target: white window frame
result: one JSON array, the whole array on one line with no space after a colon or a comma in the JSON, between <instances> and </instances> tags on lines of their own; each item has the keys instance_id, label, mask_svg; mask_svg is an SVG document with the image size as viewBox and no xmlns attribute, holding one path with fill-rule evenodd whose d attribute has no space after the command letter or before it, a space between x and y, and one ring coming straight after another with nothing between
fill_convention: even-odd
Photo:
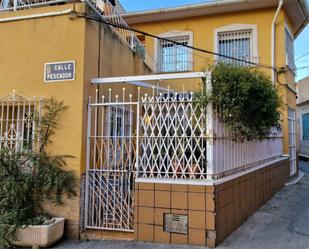
<instances>
[{"instance_id":1,"label":"white window frame","mask_svg":"<svg viewBox=\"0 0 309 249\"><path fill-rule=\"evenodd\" d=\"M253 24L240 24L236 23L236 24L227 25L227 26L220 27L214 30L214 51L217 53L219 53L219 45L218 34L222 32L233 32L245 30L252 30L252 43L253 47L252 50L252 54L250 57L254 58L254 61L252 62L259 63L258 48L258 36L257 25ZM219 60L219 56L215 55L214 56L215 61L217 61Z\"/></svg>"},{"instance_id":2,"label":"white window frame","mask_svg":"<svg viewBox=\"0 0 309 249\"><path fill-rule=\"evenodd\" d=\"M189 40L188 44L189 46L193 46L193 32L191 31L169 31L171 32L167 32L159 34L158 37L167 39L172 38L183 36L189 36ZM154 42L154 53L155 57L153 57L157 60L156 71L157 73L160 72L160 60L159 55L160 57L159 50L159 43L158 39L155 39ZM193 71L193 52L192 50L188 50L189 54L188 55L188 61L189 63L187 72L188 71Z\"/></svg>"},{"instance_id":3,"label":"white window frame","mask_svg":"<svg viewBox=\"0 0 309 249\"><path fill-rule=\"evenodd\" d=\"M294 71L296 67L295 60L295 41L294 36L291 30L287 24L285 22L284 36L285 52L285 63L287 67L293 71ZM294 53L293 63L295 68L291 68L289 64L289 60L286 41L286 37L287 33L293 41L293 45Z\"/></svg>"}]
</instances>

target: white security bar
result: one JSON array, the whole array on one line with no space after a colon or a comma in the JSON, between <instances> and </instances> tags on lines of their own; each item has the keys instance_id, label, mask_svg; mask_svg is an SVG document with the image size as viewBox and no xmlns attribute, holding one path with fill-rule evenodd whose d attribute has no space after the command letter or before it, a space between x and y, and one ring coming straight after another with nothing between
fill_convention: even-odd
<instances>
[{"instance_id":1,"label":"white security bar","mask_svg":"<svg viewBox=\"0 0 309 249\"><path fill-rule=\"evenodd\" d=\"M168 80L185 79L202 78L206 78L209 73L201 72L192 72L188 73L178 73L164 74L144 75L134 76L116 77L96 78L91 79L91 83L94 84L115 83L122 83L127 82L125 83L133 82L154 81Z\"/></svg>"}]
</instances>

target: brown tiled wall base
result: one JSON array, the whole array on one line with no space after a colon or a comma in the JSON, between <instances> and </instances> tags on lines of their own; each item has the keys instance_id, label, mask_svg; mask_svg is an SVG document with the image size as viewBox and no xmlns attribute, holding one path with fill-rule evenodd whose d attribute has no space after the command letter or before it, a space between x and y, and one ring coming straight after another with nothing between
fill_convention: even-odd
<instances>
[{"instance_id":1,"label":"brown tiled wall base","mask_svg":"<svg viewBox=\"0 0 309 249\"><path fill-rule=\"evenodd\" d=\"M212 247L222 242L226 237L240 226L245 220L278 191L289 178L289 161L285 160L278 163L215 186L202 186L148 183L136 183L135 201L136 211L134 236L136 240L163 243L181 244L204 245ZM165 232L163 228L163 213L188 214L188 234L184 235Z\"/></svg>"},{"instance_id":2,"label":"brown tiled wall base","mask_svg":"<svg viewBox=\"0 0 309 249\"><path fill-rule=\"evenodd\" d=\"M206 230L214 230L215 226L214 187L210 186L175 185L165 184L159 184L137 183L136 186L136 217L135 240L163 243L181 244L204 245L206 244ZM188 215L188 234L186 235L170 233L163 231L163 214L165 213L185 214Z\"/></svg>"},{"instance_id":3,"label":"brown tiled wall base","mask_svg":"<svg viewBox=\"0 0 309 249\"><path fill-rule=\"evenodd\" d=\"M280 190L290 177L289 160L285 160L275 164L242 176L238 178L216 186L215 189L216 200L215 204L216 208L216 245L220 244L225 238L235 230L251 215L270 199L276 192Z\"/></svg>"}]
</instances>

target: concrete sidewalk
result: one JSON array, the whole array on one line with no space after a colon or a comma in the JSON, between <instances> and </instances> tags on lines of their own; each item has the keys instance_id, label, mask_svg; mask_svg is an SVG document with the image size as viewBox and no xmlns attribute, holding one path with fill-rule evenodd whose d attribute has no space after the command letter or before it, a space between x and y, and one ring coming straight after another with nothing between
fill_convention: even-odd
<instances>
[{"instance_id":1,"label":"concrete sidewalk","mask_svg":"<svg viewBox=\"0 0 309 249\"><path fill-rule=\"evenodd\" d=\"M258 211L252 216L238 229L221 244L218 249L309 249L309 162L304 162L300 161L300 168L306 174L297 185L286 186ZM52 248L63 249L135 249L139 248L146 249L189 249L206 248L204 247L185 246L173 245L162 245L150 243L113 241L91 241L87 242L71 241L64 241Z\"/></svg>"}]
</instances>

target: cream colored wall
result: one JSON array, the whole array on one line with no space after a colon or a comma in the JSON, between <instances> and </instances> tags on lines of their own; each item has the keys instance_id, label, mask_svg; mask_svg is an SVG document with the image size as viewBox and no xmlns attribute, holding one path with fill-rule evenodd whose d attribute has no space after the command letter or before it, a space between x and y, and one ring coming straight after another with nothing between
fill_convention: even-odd
<instances>
[{"instance_id":1,"label":"cream colored wall","mask_svg":"<svg viewBox=\"0 0 309 249\"><path fill-rule=\"evenodd\" d=\"M298 119L299 137L299 144L298 142L299 149L299 153L303 156L305 156L309 158L309 140L303 140L303 127L302 122L303 124L302 115L307 114L309 113L309 103L307 103L307 104L299 106L298 109Z\"/></svg>"},{"instance_id":2,"label":"cream colored wall","mask_svg":"<svg viewBox=\"0 0 309 249\"><path fill-rule=\"evenodd\" d=\"M304 102L305 101L309 100L309 77L308 77L304 79L303 79L297 83L297 93L298 97L297 102L300 103Z\"/></svg>"},{"instance_id":3,"label":"cream colored wall","mask_svg":"<svg viewBox=\"0 0 309 249\"><path fill-rule=\"evenodd\" d=\"M298 95L297 104L298 102L297 111L299 135L298 137L299 139L298 147L300 151L300 154L305 155L309 158L309 141L307 140L303 140L303 138L302 115L305 114L309 113L309 77L307 77L297 83L297 93Z\"/></svg>"}]
</instances>

